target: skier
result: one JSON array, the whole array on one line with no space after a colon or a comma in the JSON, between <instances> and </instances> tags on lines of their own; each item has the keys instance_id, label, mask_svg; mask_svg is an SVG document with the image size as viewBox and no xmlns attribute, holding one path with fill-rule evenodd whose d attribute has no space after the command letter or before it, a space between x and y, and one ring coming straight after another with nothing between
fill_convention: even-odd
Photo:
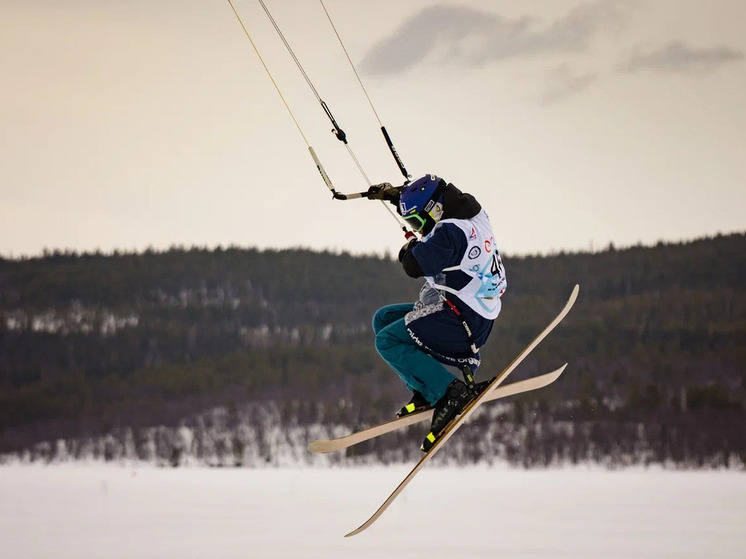
<instances>
[{"instance_id":1,"label":"skier","mask_svg":"<svg viewBox=\"0 0 746 559\"><path fill-rule=\"evenodd\" d=\"M426 279L417 302L384 306L373 317L376 350L396 372L414 396L396 415L401 416L434 407L431 429L421 446L424 451L429 450L450 421L491 382L474 383L473 375L480 362L479 348L485 344L501 308L500 298L508 285L488 215L475 198L435 175L427 175L407 185L395 187L387 183L372 186L366 194L369 199L385 200L393 204L406 223L422 237L419 241L414 235L400 250L399 259L407 276ZM444 365L455 366L463 372L465 381L458 379Z\"/></svg>"}]
</instances>

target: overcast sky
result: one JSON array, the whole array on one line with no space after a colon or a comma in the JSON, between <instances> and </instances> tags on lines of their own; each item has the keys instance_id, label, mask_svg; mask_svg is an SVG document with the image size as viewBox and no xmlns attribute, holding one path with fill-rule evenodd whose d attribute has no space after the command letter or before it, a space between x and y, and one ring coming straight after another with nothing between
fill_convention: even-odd
<instances>
[{"instance_id":1,"label":"overcast sky","mask_svg":"<svg viewBox=\"0 0 746 559\"><path fill-rule=\"evenodd\" d=\"M502 252L516 254L648 244L746 230L746 4L743 0L527 1L324 0L326 6L407 168L415 176L434 172L475 195L490 212ZM0 0L0 256L36 255L44 249L127 250L185 245L330 248L354 253L396 251L403 240L394 220L378 203L365 200L332 201L305 145L226 0L69 0L65 2ZM317 0L265 0L317 89L348 136L350 146L372 182L403 180L380 135L377 122ZM233 1L301 126L339 191L364 191L368 186L341 143L330 133L330 123L278 38L257 1Z\"/></svg>"}]
</instances>

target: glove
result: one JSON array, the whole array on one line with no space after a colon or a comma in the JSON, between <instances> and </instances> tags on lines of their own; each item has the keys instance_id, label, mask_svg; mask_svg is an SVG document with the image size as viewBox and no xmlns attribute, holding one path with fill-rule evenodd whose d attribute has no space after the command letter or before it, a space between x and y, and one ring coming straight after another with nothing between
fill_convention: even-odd
<instances>
[{"instance_id":1,"label":"glove","mask_svg":"<svg viewBox=\"0 0 746 559\"><path fill-rule=\"evenodd\" d=\"M420 242L418 239L414 238L407 243L403 245L399 252L398 258L399 262L403 262L405 255L409 252Z\"/></svg>"},{"instance_id":2,"label":"glove","mask_svg":"<svg viewBox=\"0 0 746 559\"><path fill-rule=\"evenodd\" d=\"M388 201L394 204L398 204L400 193L399 188L393 186L389 183L380 183L382 184L372 185L367 192L367 198L371 199Z\"/></svg>"}]
</instances>

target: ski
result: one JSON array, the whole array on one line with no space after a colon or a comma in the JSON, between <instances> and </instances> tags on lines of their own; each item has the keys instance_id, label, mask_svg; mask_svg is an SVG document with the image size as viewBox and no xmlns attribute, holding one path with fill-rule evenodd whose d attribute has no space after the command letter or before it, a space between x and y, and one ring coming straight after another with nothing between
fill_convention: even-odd
<instances>
[{"instance_id":1,"label":"ski","mask_svg":"<svg viewBox=\"0 0 746 559\"><path fill-rule=\"evenodd\" d=\"M372 516L360 526L344 537L349 537L360 533L369 527L376 521L423 467L442 447L445 443L456 431L476 410L488 397L544 338L564 319L576 301L580 287L576 285L563 309L548 326L543 329L534 339L491 383L484 392L466 406L460 415L455 418L446 427L430 449L415 466Z\"/></svg>"},{"instance_id":2,"label":"ski","mask_svg":"<svg viewBox=\"0 0 746 559\"><path fill-rule=\"evenodd\" d=\"M428 409L406 415L402 417L352 433L348 435L332 439L321 439L312 441L308 446L308 451L315 453L328 453L341 450L394 431L432 419L433 409ZM557 380L567 366L566 364L554 371L497 388L486 397L485 401L491 401L515 395L545 387Z\"/></svg>"}]
</instances>

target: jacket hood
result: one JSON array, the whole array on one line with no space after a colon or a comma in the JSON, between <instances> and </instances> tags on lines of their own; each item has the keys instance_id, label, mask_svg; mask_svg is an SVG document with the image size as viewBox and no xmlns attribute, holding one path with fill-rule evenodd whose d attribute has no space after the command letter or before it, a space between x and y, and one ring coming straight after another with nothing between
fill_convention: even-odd
<instances>
[{"instance_id":1,"label":"jacket hood","mask_svg":"<svg viewBox=\"0 0 746 559\"><path fill-rule=\"evenodd\" d=\"M443 215L441 219L470 219L476 216L480 212L482 208L478 201L470 194L464 193L452 184L448 183L445 187L443 195Z\"/></svg>"}]
</instances>

